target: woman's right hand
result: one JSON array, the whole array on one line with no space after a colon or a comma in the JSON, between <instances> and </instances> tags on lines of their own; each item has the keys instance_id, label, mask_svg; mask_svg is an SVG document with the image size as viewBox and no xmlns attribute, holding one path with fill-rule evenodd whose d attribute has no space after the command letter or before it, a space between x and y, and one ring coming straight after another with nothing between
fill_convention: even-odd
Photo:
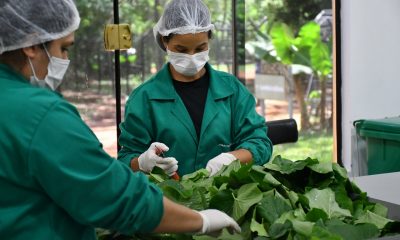
<instances>
[{"instance_id":1,"label":"woman's right hand","mask_svg":"<svg viewBox=\"0 0 400 240\"><path fill-rule=\"evenodd\" d=\"M203 222L202 229L197 233L202 234L206 234L212 236L217 237L221 234L222 230L222 229L227 228L228 232L232 234L241 232L241 229L236 221L229 216L225 213L221 211L214 209L209 209L198 212L201 216L203 220Z\"/></svg>"},{"instance_id":2,"label":"woman's right hand","mask_svg":"<svg viewBox=\"0 0 400 240\"><path fill-rule=\"evenodd\" d=\"M154 166L157 166L164 170L170 177L172 175L177 171L178 167L178 163L176 159L172 157L168 157L164 158L159 156L160 155L164 152L168 151L170 149L164 144L159 142L155 142L150 145L150 146L147 151L146 151L139 156L138 161L139 169L144 172L150 173L153 170Z\"/></svg>"}]
</instances>

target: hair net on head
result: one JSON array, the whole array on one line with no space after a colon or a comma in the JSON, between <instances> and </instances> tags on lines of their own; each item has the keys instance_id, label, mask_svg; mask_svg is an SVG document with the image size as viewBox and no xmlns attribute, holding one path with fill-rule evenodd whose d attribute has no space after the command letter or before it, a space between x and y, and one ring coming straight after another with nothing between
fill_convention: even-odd
<instances>
[{"instance_id":1,"label":"hair net on head","mask_svg":"<svg viewBox=\"0 0 400 240\"><path fill-rule=\"evenodd\" d=\"M214 25L211 22L211 18L210 13L206 5L200 0L173 0L167 4L163 14L156 25L154 26L153 31L155 38L160 45L159 35L163 36L167 36L171 34L184 34L193 33L207 32L214 29Z\"/></svg>"},{"instance_id":2,"label":"hair net on head","mask_svg":"<svg viewBox=\"0 0 400 240\"><path fill-rule=\"evenodd\" d=\"M79 14L73 0L0 0L0 55L4 52L31 46L61 38L66 36L74 31L78 28L80 20Z\"/></svg>"}]
</instances>

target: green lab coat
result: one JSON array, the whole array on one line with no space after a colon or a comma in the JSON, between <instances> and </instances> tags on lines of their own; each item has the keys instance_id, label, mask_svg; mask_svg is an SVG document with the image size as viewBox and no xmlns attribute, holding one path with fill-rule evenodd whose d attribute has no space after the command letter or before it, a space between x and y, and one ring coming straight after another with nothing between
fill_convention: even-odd
<instances>
[{"instance_id":1,"label":"green lab coat","mask_svg":"<svg viewBox=\"0 0 400 240\"><path fill-rule=\"evenodd\" d=\"M269 160L272 152L272 144L268 137L264 118L255 112L255 100L251 93L231 74L214 70L209 64L205 65L210 77L210 84L205 107L200 136L198 140L192 120L183 102L175 90L169 70L169 64L166 64L156 75L133 91L127 102L125 113L125 121L120 125L121 131L120 142L122 148L117 157L128 165L131 159L146 151L152 142L164 142L170 149L164 155L174 157L178 160L178 174L184 175L205 167L208 161L219 154L237 149L248 149L252 154L255 164L263 164Z\"/></svg>"},{"instance_id":2,"label":"green lab coat","mask_svg":"<svg viewBox=\"0 0 400 240\"><path fill-rule=\"evenodd\" d=\"M50 239L54 240L69 239L96 239L94 227L110 228L128 234L152 231L159 223L163 213L162 194L158 188L149 183L147 177L141 173L133 173L127 166L112 158L102 150L102 146L88 126L82 121L76 109L57 94L49 90L34 87L20 75L6 66L0 64L0 239Z\"/></svg>"}]
</instances>

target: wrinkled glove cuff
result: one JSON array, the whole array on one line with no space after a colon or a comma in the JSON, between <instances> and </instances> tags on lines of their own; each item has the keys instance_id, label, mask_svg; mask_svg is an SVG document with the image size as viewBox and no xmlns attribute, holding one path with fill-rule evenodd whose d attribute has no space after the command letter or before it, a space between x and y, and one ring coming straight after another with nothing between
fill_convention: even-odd
<instances>
[{"instance_id":1,"label":"wrinkled glove cuff","mask_svg":"<svg viewBox=\"0 0 400 240\"><path fill-rule=\"evenodd\" d=\"M220 154L226 157L226 159L228 159L232 162L237 159L233 154L229 153L222 153Z\"/></svg>"},{"instance_id":2,"label":"wrinkled glove cuff","mask_svg":"<svg viewBox=\"0 0 400 240\"><path fill-rule=\"evenodd\" d=\"M208 219L204 214L199 211L196 212L199 213L202 218L203 221L201 230L198 232L197 233L197 234L201 235L199 234L203 234L207 233L207 232L209 228L210 223Z\"/></svg>"},{"instance_id":3,"label":"wrinkled glove cuff","mask_svg":"<svg viewBox=\"0 0 400 240\"><path fill-rule=\"evenodd\" d=\"M144 161L146 160L142 158L144 158L144 154L141 154L138 158L138 165L140 170L147 173L151 172L151 168L150 170L146 169L143 165L143 161Z\"/></svg>"}]
</instances>

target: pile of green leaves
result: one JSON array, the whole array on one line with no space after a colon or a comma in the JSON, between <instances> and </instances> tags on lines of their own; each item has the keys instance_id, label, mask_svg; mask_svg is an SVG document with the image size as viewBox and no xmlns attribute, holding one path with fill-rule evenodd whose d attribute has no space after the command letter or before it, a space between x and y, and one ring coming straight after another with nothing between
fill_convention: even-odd
<instances>
[{"instance_id":1,"label":"pile of green leaves","mask_svg":"<svg viewBox=\"0 0 400 240\"><path fill-rule=\"evenodd\" d=\"M160 171L152 172L149 177L155 183L163 190L165 196L174 201L196 210L201 210L210 208L222 210L234 218L242 228L242 234L230 235L226 231L217 239L337 239L349 239L353 240L375 238L400 232L400 223L386 218L387 214L387 208L380 204L369 202L366 193L361 191L354 183L350 181L345 170L336 163L324 162L309 158L297 161L293 161L278 157L263 166L258 166L247 164L241 164L238 160L226 166L213 177L209 177L207 171L203 169L183 177L181 181L171 180ZM207 236L159 234L148 236L136 236L132 239L215 239Z\"/></svg>"}]
</instances>

